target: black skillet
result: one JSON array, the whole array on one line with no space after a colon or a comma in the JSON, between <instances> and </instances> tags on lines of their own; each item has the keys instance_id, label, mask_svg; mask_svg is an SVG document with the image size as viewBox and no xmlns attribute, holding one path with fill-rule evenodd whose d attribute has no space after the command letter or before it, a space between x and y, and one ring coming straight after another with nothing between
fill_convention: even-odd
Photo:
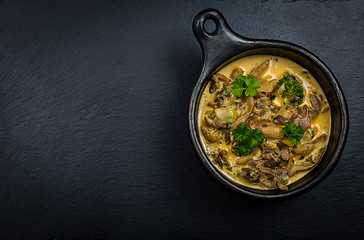
<instances>
[{"instance_id":1,"label":"black skillet","mask_svg":"<svg viewBox=\"0 0 364 240\"><path fill-rule=\"evenodd\" d=\"M250 39L239 35L230 28L222 14L218 11L214 9L205 9L196 16L193 22L193 31L200 44L204 58L202 71L194 89L191 98L189 108L189 122L190 132L194 147L203 164L210 174L219 182L231 189L243 195L259 198L274 199L292 197L309 189L321 182L335 167L342 153L347 138L349 123L347 104L345 98L337 80L333 74L325 64L317 57L307 50L294 44L286 42L274 40L264 40ZM218 71L225 66L235 60L243 57L257 54L263 54L280 56L291 60L297 63L309 71L317 80L324 92L329 102L331 109L331 134L328 147L323 157L317 166L304 177L298 181L290 185L288 191L278 190L261 190L244 187L233 182L223 176L213 165L206 155L202 147L200 138L197 127L197 120L198 106L201 95L211 75ZM210 19L216 24L216 29L212 32L207 32L204 26L205 22Z\"/></svg>"}]
</instances>

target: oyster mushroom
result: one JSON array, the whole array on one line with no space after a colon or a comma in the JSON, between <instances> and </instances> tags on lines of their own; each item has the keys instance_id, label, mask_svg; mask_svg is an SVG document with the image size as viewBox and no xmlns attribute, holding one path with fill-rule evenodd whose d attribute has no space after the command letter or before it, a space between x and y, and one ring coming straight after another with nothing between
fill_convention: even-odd
<instances>
[{"instance_id":1,"label":"oyster mushroom","mask_svg":"<svg viewBox=\"0 0 364 240\"><path fill-rule=\"evenodd\" d=\"M261 64L255 68L250 72L250 76L251 75L255 77L259 80L263 74L268 68L270 61L271 60L267 60L265 61Z\"/></svg>"},{"instance_id":2,"label":"oyster mushroom","mask_svg":"<svg viewBox=\"0 0 364 240\"><path fill-rule=\"evenodd\" d=\"M201 131L206 140L210 142L216 142L220 139L220 135L218 131L216 131L216 128L204 126L202 126L201 129Z\"/></svg>"},{"instance_id":3,"label":"oyster mushroom","mask_svg":"<svg viewBox=\"0 0 364 240\"><path fill-rule=\"evenodd\" d=\"M232 72L230 76L231 79L235 80L237 76L241 75L240 74L244 75L244 72L241 68L237 67L239 68L235 68Z\"/></svg>"}]
</instances>

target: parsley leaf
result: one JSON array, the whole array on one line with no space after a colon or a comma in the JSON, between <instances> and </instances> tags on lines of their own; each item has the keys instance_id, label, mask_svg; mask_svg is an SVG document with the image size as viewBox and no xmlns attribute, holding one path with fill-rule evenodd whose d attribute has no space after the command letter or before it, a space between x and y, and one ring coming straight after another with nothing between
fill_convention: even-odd
<instances>
[{"instance_id":1,"label":"parsley leaf","mask_svg":"<svg viewBox=\"0 0 364 240\"><path fill-rule=\"evenodd\" d=\"M286 121L285 126L283 129L283 134L284 132L286 136L290 138L292 145L298 145L304 134L304 132L301 126L297 126L292 122L287 122Z\"/></svg>"},{"instance_id":2,"label":"parsley leaf","mask_svg":"<svg viewBox=\"0 0 364 240\"><path fill-rule=\"evenodd\" d=\"M240 143L235 146L235 152L239 155L243 155L245 156L251 154L252 150L249 145L248 142L242 142L244 143Z\"/></svg>"},{"instance_id":3,"label":"parsley leaf","mask_svg":"<svg viewBox=\"0 0 364 240\"><path fill-rule=\"evenodd\" d=\"M241 97L246 88L245 85L245 84L242 78L238 78L240 75L236 78L236 80L231 88L232 93L236 96L239 97Z\"/></svg>"},{"instance_id":4,"label":"parsley leaf","mask_svg":"<svg viewBox=\"0 0 364 240\"><path fill-rule=\"evenodd\" d=\"M236 96L239 97L241 97L244 92L245 96L250 96L252 97L256 95L257 94L257 90L256 89L260 88L260 84L261 84L256 78L250 75L244 76L241 74L237 76L235 81L232 87L231 88L232 93Z\"/></svg>"},{"instance_id":5,"label":"parsley leaf","mask_svg":"<svg viewBox=\"0 0 364 240\"><path fill-rule=\"evenodd\" d=\"M258 129L254 129L252 132L251 144L252 148L254 148L260 146L263 141L265 138L264 134L259 130Z\"/></svg>"},{"instance_id":6,"label":"parsley leaf","mask_svg":"<svg viewBox=\"0 0 364 240\"><path fill-rule=\"evenodd\" d=\"M294 94L300 99L292 103L288 101L287 102L294 106L296 106L300 105L303 101L304 96L303 93L303 88L300 82L293 75L286 73L279 81L278 83L279 91L278 91L281 95L281 96L287 100ZM281 88L283 91L280 90Z\"/></svg>"},{"instance_id":7,"label":"parsley leaf","mask_svg":"<svg viewBox=\"0 0 364 240\"><path fill-rule=\"evenodd\" d=\"M239 142L248 141L251 137L251 132L247 127L245 123L240 123L233 131L233 136L235 141Z\"/></svg>"},{"instance_id":8,"label":"parsley leaf","mask_svg":"<svg viewBox=\"0 0 364 240\"><path fill-rule=\"evenodd\" d=\"M247 127L245 123L241 123L233 130L233 134L234 140L238 143L235 147L235 152L239 155L247 155L251 154L252 150L257 147L261 145L261 144L265 138L264 134L260 131L257 128L252 131Z\"/></svg>"}]
</instances>

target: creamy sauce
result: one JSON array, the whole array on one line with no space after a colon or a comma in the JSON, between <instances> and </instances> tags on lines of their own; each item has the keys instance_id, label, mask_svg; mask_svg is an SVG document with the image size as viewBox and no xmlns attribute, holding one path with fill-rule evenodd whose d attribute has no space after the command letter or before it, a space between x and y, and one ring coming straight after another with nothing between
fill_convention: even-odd
<instances>
[{"instance_id":1,"label":"creamy sauce","mask_svg":"<svg viewBox=\"0 0 364 240\"><path fill-rule=\"evenodd\" d=\"M308 71L293 61L280 57L268 55L254 55L239 59L222 68L218 73L229 77L232 72L235 68L240 68L244 71L244 75L248 74L255 68L269 59L271 59L267 68L260 78L267 80L274 79L280 80L284 73L289 73L295 76L298 81L302 84L304 97L300 107L306 105L311 108L311 103L308 96L313 93L322 98L322 108L329 108L326 97L318 83ZM216 142L208 142L201 131L201 127L206 125L204 117L209 112L215 110L207 104L216 100L216 92L210 93L209 91L211 82L209 82L204 90L199 104L198 113L198 128L203 148L214 165L223 175L236 183L253 188L264 189L269 189L259 184L249 181L238 174L243 166L236 166L234 161L238 156L232 151L231 142L228 146L223 139L223 138ZM307 131L315 131L311 142L323 135L327 136L325 140L315 143L315 149L309 154L314 160L319 154L320 149L324 148L326 150L329 138L331 124L330 109L325 112L322 112L312 119L311 125ZM227 164L221 167L213 160L220 150L227 150ZM288 185L298 180L307 174L311 169L303 171L298 171L292 176L285 180L284 184ZM272 92L276 97L271 103L278 107L285 107L283 98L277 92L277 88ZM293 166L298 166L303 163L299 156L294 155L292 160L294 161ZM280 141L290 146L290 150L294 149L289 138L286 137ZM270 140L274 146L274 140L268 139L264 144L269 146ZM232 112L231 115L237 118L237 112ZM316 160L315 167L320 159Z\"/></svg>"}]
</instances>

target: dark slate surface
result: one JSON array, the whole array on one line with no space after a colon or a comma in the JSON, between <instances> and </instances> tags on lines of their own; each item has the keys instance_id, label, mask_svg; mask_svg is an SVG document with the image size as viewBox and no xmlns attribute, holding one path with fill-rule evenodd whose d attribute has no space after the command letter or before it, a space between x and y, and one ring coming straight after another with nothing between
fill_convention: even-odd
<instances>
[{"instance_id":1,"label":"dark slate surface","mask_svg":"<svg viewBox=\"0 0 364 240\"><path fill-rule=\"evenodd\" d=\"M211 1L207 3L203 1L111 1L107 0L69 1L19 1L1 0L0 6L0 239L244 239L308 239L350 239L364 235L364 167L362 139L363 135L364 17L364 1ZM199 11L208 7L217 8L223 13L234 30L249 37L286 40L301 45L318 55L335 73L347 98L350 112L350 131L345 150L337 167L323 182L310 191L291 200L267 202L246 199L217 184L202 167L189 139L187 116L189 97L201 68L201 50L191 31L192 20Z\"/></svg>"}]
</instances>

